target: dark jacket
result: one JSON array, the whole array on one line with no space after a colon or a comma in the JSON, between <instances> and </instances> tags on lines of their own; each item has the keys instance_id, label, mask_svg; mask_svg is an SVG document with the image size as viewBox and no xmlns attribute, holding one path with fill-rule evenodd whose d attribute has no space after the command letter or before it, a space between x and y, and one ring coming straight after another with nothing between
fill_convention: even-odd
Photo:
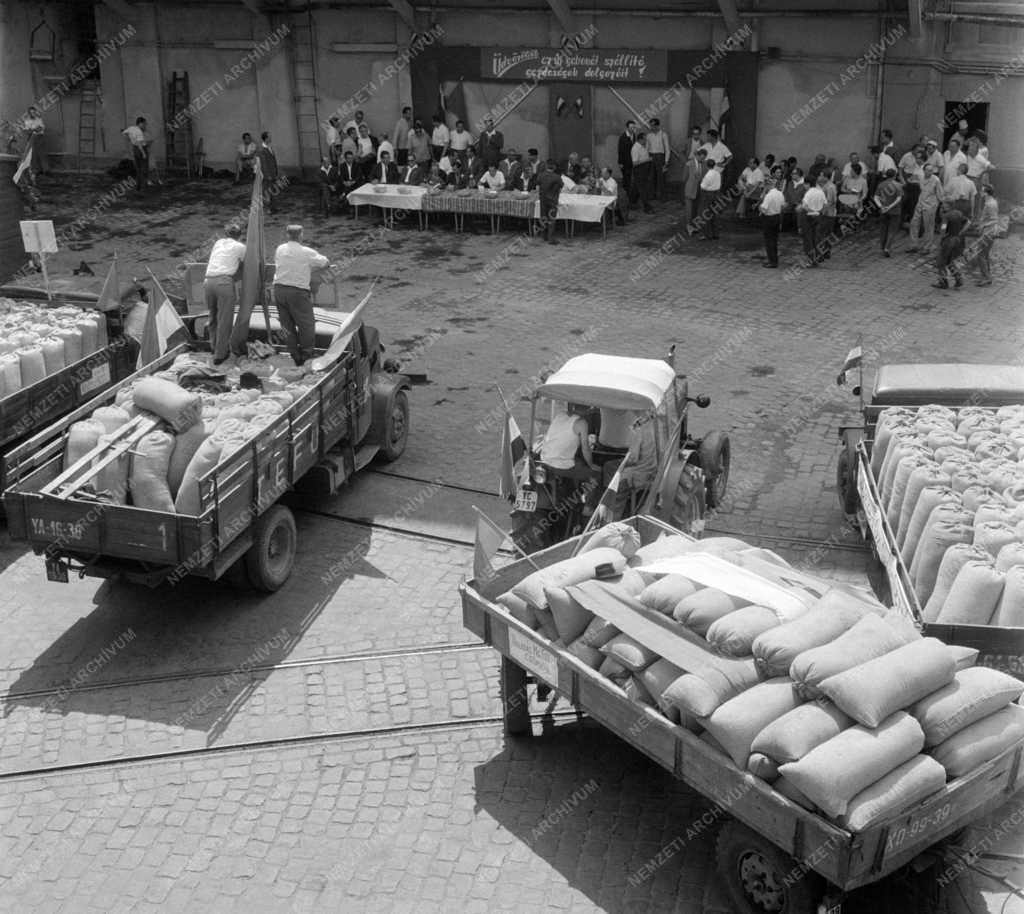
<instances>
[{"instance_id":1,"label":"dark jacket","mask_svg":"<svg viewBox=\"0 0 1024 914\"><path fill-rule=\"evenodd\" d=\"M347 163L343 162L336 167L339 175L338 182L343 191L347 191L355 189L365 183L362 170L358 163L353 162L350 167Z\"/></svg>"},{"instance_id":2,"label":"dark jacket","mask_svg":"<svg viewBox=\"0 0 1024 914\"><path fill-rule=\"evenodd\" d=\"M370 173L369 180L384 184L397 184L401 183L397 166L392 162L387 163L386 169L383 162L378 162L373 168Z\"/></svg>"},{"instance_id":3,"label":"dark jacket","mask_svg":"<svg viewBox=\"0 0 1024 914\"><path fill-rule=\"evenodd\" d=\"M538 186L540 199L546 202L556 204L562 191L563 185L561 176L555 172L547 169L538 179Z\"/></svg>"},{"instance_id":4,"label":"dark jacket","mask_svg":"<svg viewBox=\"0 0 1024 914\"><path fill-rule=\"evenodd\" d=\"M398 183L416 186L423 185L429 174L429 170L419 165L411 165L402 169L399 173L399 178Z\"/></svg>"},{"instance_id":5,"label":"dark jacket","mask_svg":"<svg viewBox=\"0 0 1024 914\"><path fill-rule=\"evenodd\" d=\"M635 140L627 131L619 136L617 151L618 163L621 168L628 171L632 169L632 164L631 151Z\"/></svg>"},{"instance_id":6,"label":"dark jacket","mask_svg":"<svg viewBox=\"0 0 1024 914\"><path fill-rule=\"evenodd\" d=\"M319 180L321 184L326 186L332 190L336 190L339 180L340 174L337 166L331 165L325 170L322 166L319 172Z\"/></svg>"},{"instance_id":7,"label":"dark jacket","mask_svg":"<svg viewBox=\"0 0 1024 914\"><path fill-rule=\"evenodd\" d=\"M258 146L255 154L259 158L264 179L275 180L278 176L278 169L276 155L272 149L261 144Z\"/></svg>"},{"instance_id":8,"label":"dark jacket","mask_svg":"<svg viewBox=\"0 0 1024 914\"><path fill-rule=\"evenodd\" d=\"M501 159L501 155L504 144L503 134L499 130L495 130L490 134L482 133L478 140L479 152L488 168L491 164L497 165Z\"/></svg>"},{"instance_id":9,"label":"dark jacket","mask_svg":"<svg viewBox=\"0 0 1024 914\"><path fill-rule=\"evenodd\" d=\"M487 165L478 154L471 159L467 159L463 169L469 178L476 180L487 170Z\"/></svg>"},{"instance_id":10,"label":"dark jacket","mask_svg":"<svg viewBox=\"0 0 1024 914\"><path fill-rule=\"evenodd\" d=\"M511 190L525 190L524 172L522 164L516 160L510 166L506 175L506 189Z\"/></svg>"}]
</instances>

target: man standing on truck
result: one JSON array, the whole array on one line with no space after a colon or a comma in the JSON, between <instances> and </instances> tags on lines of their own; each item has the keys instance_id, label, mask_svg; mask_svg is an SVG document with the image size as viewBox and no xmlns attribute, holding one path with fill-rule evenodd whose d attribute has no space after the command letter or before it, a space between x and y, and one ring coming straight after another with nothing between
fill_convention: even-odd
<instances>
[{"instance_id":1,"label":"man standing on truck","mask_svg":"<svg viewBox=\"0 0 1024 914\"><path fill-rule=\"evenodd\" d=\"M222 363L229 357L229 344L237 301L235 280L245 256L246 246L240 240L240 227L229 224L225 229L225 237L216 241L210 253L204 281L204 295L209 314L209 332L215 366Z\"/></svg>"},{"instance_id":2,"label":"man standing on truck","mask_svg":"<svg viewBox=\"0 0 1024 914\"><path fill-rule=\"evenodd\" d=\"M297 366L301 366L306 360L312 357L315 340L315 320L310 292L311 271L324 269L330 266L328 259L311 248L302 244L303 228L297 224L290 224L286 227L287 241L276 248L275 254L274 299L277 306L281 326L286 338L286 345Z\"/></svg>"}]
</instances>

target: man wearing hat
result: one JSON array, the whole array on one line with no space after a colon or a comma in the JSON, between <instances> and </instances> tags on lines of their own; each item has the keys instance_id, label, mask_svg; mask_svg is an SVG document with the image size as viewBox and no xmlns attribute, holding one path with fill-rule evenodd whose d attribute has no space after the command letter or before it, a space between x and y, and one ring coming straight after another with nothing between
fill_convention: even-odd
<instances>
[{"instance_id":1,"label":"man wearing hat","mask_svg":"<svg viewBox=\"0 0 1024 914\"><path fill-rule=\"evenodd\" d=\"M286 344L297 366L301 365L312 356L315 342L315 320L310 291L311 271L324 269L330 266L328 259L311 248L302 244L303 228L297 224L290 224L286 227L287 241L276 248L275 255L274 298Z\"/></svg>"},{"instance_id":2,"label":"man wearing hat","mask_svg":"<svg viewBox=\"0 0 1024 914\"><path fill-rule=\"evenodd\" d=\"M941 179L942 170L945 163L941 151L939 150L937 141L931 138L926 137L924 140L925 156L925 164L931 164L934 174Z\"/></svg>"}]
</instances>

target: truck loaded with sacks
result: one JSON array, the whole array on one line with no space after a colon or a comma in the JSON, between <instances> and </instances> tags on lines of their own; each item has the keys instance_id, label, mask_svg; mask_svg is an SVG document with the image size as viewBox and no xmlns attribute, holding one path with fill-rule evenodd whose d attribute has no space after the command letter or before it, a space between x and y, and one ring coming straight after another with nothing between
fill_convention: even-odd
<instances>
[{"instance_id":1,"label":"truck loaded with sacks","mask_svg":"<svg viewBox=\"0 0 1024 914\"><path fill-rule=\"evenodd\" d=\"M378 334L352 314L335 329L333 345L302 367L264 343L250 344L250 357L225 366L213 366L210 352L181 345L19 446L6 458L10 485L4 497L11 537L29 542L45 558L48 578L66 582L70 570L101 577L119 576L152 585L193 575L247 584L264 592L279 589L289 577L295 558L298 537L292 511L278 500L293 489L326 495L373 459L395 460L403 453L408 433L407 378L386 369Z\"/></svg>"},{"instance_id":2,"label":"truck loaded with sacks","mask_svg":"<svg viewBox=\"0 0 1024 914\"><path fill-rule=\"evenodd\" d=\"M738 912L812 912L823 896L828 910L837 911L844 892L881 879L918 859L924 851L995 808L1024 784L1024 708L1019 705L1024 683L1000 671L976 666L977 650L926 637L902 611L888 609L867 590L829 581L792 567L775 554L730 537L691 538L650 517L635 517L543 551L462 586L464 624L502 654L502 692L507 733L533 734L529 704L521 697L532 684L551 689L713 801L726 820L719 831L716 857L734 907Z\"/></svg>"},{"instance_id":3,"label":"truck loaded with sacks","mask_svg":"<svg viewBox=\"0 0 1024 914\"><path fill-rule=\"evenodd\" d=\"M893 604L922 625L925 634L979 649L979 665L995 667L1024 679L1024 370L1014 365L890 365L879 368L870 401L863 406L863 423L842 429L838 483L843 508L870 540L886 572L887 585Z\"/></svg>"}]
</instances>

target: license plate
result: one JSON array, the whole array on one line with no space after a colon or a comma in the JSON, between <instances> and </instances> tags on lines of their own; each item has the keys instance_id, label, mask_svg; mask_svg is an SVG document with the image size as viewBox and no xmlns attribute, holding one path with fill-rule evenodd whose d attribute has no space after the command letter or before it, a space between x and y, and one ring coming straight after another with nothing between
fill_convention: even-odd
<instances>
[{"instance_id":1,"label":"license plate","mask_svg":"<svg viewBox=\"0 0 1024 914\"><path fill-rule=\"evenodd\" d=\"M47 559L45 563L47 580L52 582L65 583L69 583L68 570L68 564L58 559Z\"/></svg>"},{"instance_id":2,"label":"license plate","mask_svg":"<svg viewBox=\"0 0 1024 914\"><path fill-rule=\"evenodd\" d=\"M517 491L514 507L516 511L533 512L537 509L538 497L537 491L532 490L521 489Z\"/></svg>"}]
</instances>

